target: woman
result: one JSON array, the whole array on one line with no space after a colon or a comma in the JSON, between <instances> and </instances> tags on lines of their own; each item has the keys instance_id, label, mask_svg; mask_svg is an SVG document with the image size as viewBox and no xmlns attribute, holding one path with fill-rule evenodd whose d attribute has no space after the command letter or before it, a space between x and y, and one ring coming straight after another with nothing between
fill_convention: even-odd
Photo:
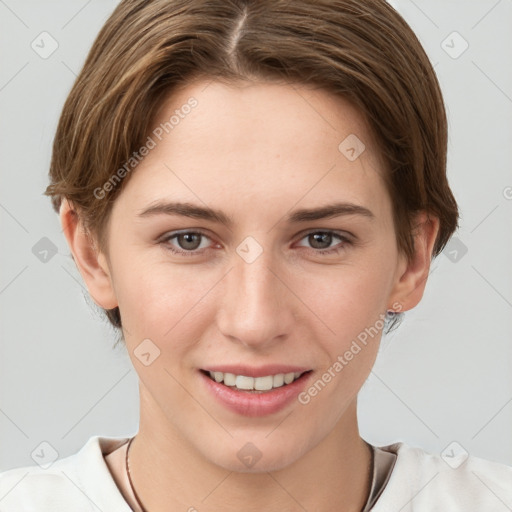
<instances>
[{"instance_id":1,"label":"woman","mask_svg":"<svg viewBox=\"0 0 512 512\"><path fill-rule=\"evenodd\" d=\"M446 115L434 71L412 30L385 1L122 0L101 31L66 102L55 138L48 189L72 254L91 295L119 331L140 379L140 429L132 439L92 437L79 453L56 462L49 468L16 468L0 475L0 510L59 510L214 511L247 510L370 511L491 510L512 504L512 468L473 457L446 460L400 442L377 448L360 438L357 421L357 396L375 361L382 330L420 302L433 256L437 256L457 227L458 210L446 178Z\"/></svg>"}]
</instances>

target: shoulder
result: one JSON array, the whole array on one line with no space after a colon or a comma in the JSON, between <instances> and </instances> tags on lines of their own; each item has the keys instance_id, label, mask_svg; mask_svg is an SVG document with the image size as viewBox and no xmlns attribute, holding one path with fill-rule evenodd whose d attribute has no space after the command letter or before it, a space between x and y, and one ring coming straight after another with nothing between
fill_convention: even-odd
<instances>
[{"instance_id":1,"label":"shoulder","mask_svg":"<svg viewBox=\"0 0 512 512\"><path fill-rule=\"evenodd\" d=\"M510 510L512 506L512 467L469 455L456 442L441 454L429 453L420 448L411 446L400 442L378 448L398 455L395 464L385 489L372 510L378 512L397 509L403 512L412 511L418 512L438 509L444 512L464 512L489 510Z\"/></svg>"},{"instance_id":2,"label":"shoulder","mask_svg":"<svg viewBox=\"0 0 512 512\"><path fill-rule=\"evenodd\" d=\"M129 512L130 508L123 499L105 463L103 454L107 453L127 440L126 438L111 438L94 436L75 454L57 460L50 465L40 466L36 465L14 468L0 473L0 511L5 512L53 512L61 510L71 510L75 512L105 510Z\"/></svg>"}]
</instances>

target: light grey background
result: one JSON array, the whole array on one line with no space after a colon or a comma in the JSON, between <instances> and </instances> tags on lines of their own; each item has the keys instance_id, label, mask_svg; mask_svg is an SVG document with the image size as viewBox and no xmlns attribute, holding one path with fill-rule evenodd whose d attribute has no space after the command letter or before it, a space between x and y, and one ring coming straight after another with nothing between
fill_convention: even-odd
<instances>
[{"instance_id":1,"label":"light grey background","mask_svg":"<svg viewBox=\"0 0 512 512\"><path fill-rule=\"evenodd\" d=\"M384 338L376 365L360 394L360 424L362 436L378 446L401 440L433 452L464 449L473 455L512 465L512 64L512 0L449 1L445 0L391 1L416 31L436 68L445 97L449 116L449 178L462 212L461 226L451 246L435 260L423 301L394 333ZM72 259L49 199L41 194L46 186L51 147L61 107L96 35L117 2L104 0L0 0L0 322L0 470L36 463L31 456L47 441L61 458L76 452L93 435L122 436L135 434L138 427L138 380L123 346L113 349L114 333L94 309ZM44 59L30 47L45 30L59 43L55 53ZM43 262L32 249L45 236L56 245L57 253Z\"/></svg>"}]
</instances>

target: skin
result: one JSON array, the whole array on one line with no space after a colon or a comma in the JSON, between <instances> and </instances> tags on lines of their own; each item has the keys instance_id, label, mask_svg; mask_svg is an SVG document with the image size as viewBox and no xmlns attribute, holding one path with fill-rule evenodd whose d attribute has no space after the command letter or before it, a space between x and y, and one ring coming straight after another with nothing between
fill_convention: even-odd
<instances>
[{"instance_id":1,"label":"skin","mask_svg":"<svg viewBox=\"0 0 512 512\"><path fill-rule=\"evenodd\" d=\"M410 310L422 298L439 221L422 213L418 214L414 256L409 260L398 251L390 199L381 176L385 168L359 112L344 100L321 90L299 85L246 82L230 85L205 80L193 83L169 97L162 107L155 125L165 121L193 95L199 104L141 161L114 204L108 227L108 250L103 253L87 237L70 204L64 201L59 214L71 251L93 299L102 308L120 307L127 349L140 380L140 429L130 449L130 464L135 488L147 511L188 510L191 506L202 511L266 510L360 511L367 498L369 449L360 437L357 422L357 393L369 375L378 351L380 332L305 406L296 400L284 409L266 417L248 418L229 411L206 393L197 370L211 364L294 364L312 369L311 385L327 371L364 329L378 324L379 316L389 310ZM162 214L140 218L137 214L157 200L183 201L220 210L233 219L233 224ZM300 208L314 208L336 201L349 202L370 209L374 217L355 214L295 223L286 222L287 215ZM162 242L162 237L183 229L202 231L206 236L192 257L172 253L168 247L185 250L177 238ZM337 147L350 134L355 134L367 148L354 162L349 160ZM159 348L161 355L146 367L133 352L147 337ZM247 236L253 237L264 251L250 264L235 251ZM252 468L245 467L236 454L249 441L263 454ZM320 246L307 234L331 229L349 237L352 242L344 242L335 236ZM122 449L112 472L122 482ZM325 255L319 253L334 247L340 251Z\"/></svg>"}]
</instances>

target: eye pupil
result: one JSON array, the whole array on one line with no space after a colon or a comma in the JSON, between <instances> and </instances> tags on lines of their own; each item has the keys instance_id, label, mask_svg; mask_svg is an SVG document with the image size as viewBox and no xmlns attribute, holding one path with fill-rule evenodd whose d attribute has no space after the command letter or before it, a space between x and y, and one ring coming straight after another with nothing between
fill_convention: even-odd
<instances>
[{"instance_id":1,"label":"eye pupil","mask_svg":"<svg viewBox=\"0 0 512 512\"><path fill-rule=\"evenodd\" d=\"M328 233L313 233L309 235L309 242L313 248L322 249L328 248L332 242L332 234Z\"/></svg>"},{"instance_id":2,"label":"eye pupil","mask_svg":"<svg viewBox=\"0 0 512 512\"><path fill-rule=\"evenodd\" d=\"M177 236L178 242L181 248L188 250L193 250L198 248L200 244L202 235L197 233L185 233Z\"/></svg>"}]
</instances>

